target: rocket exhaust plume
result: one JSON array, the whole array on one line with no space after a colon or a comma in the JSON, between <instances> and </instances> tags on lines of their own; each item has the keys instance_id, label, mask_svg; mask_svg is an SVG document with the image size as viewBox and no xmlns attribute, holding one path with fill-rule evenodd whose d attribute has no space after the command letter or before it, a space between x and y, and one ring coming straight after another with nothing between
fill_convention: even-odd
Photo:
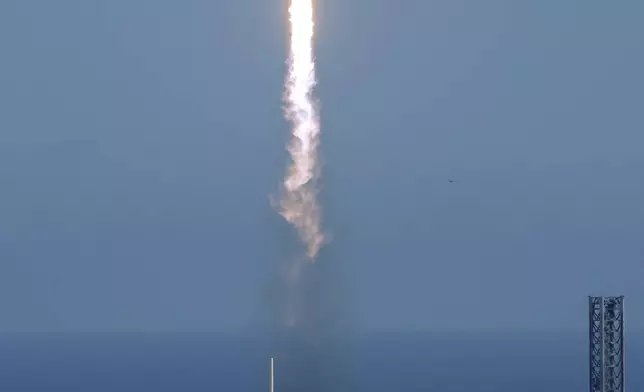
<instances>
[{"instance_id":1,"label":"rocket exhaust plume","mask_svg":"<svg viewBox=\"0 0 644 392\"><path fill-rule=\"evenodd\" d=\"M317 200L317 184L320 174L320 166L317 149L319 142L320 127L317 104L313 92L316 82L313 48L314 23L313 18L313 0L290 0L289 10L290 32L290 49L284 99L285 103L285 115L292 125L292 138L288 146L292 162L284 180L279 206L281 215L297 229L300 237L307 248L307 255L312 261L326 240L321 225L321 209Z\"/></svg>"}]
</instances>

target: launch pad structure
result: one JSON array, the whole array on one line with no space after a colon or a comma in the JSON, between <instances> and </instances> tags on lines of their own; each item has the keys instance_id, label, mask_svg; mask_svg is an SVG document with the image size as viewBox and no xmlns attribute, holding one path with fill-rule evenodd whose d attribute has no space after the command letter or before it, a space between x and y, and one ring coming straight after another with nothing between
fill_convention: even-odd
<instances>
[{"instance_id":1,"label":"launch pad structure","mask_svg":"<svg viewBox=\"0 0 644 392\"><path fill-rule=\"evenodd\" d=\"M624 313L624 296L605 297L601 296L589 296L589 392L625 392L625 373L624 326L625 322ZM274 358L270 357L270 368L269 391L274 392Z\"/></svg>"},{"instance_id":2,"label":"launch pad structure","mask_svg":"<svg viewBox=\"0 0 644 392\"><path fill-rule=\"evenodd\" d=\"M624 296L615 297L591 296L589 301L589 392L625 392L625 382L624 333Z\"/></svg>"}]
</instances>

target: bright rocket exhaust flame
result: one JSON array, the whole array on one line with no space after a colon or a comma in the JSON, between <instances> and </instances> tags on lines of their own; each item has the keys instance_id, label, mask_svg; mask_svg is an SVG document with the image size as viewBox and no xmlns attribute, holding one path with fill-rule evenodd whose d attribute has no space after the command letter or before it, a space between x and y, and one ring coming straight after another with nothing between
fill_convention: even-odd
<instances>
[{"instance_id":1,"label":"bright rocket exhaust flame","mask_svg":"<svg viewBox=\"0 0 644 392\"><path fill-rule=\"evenodd\" d=\"M314 23L313 18L313 0L291 0L289 8L290 30L290 49L288 74L286 80L285 103L285 116L292 124L292 139L288 147L292 162L283 184L283 192L280 202L281 214L285 219L296 227L301 238L307 247L307 256L314 261L325 240L321 225L321 210L317 200L317 183L320 173L317 151L319 142L320 126L317 106L312 93L316 82L313 48Z\"/></svg>"}]
</instances>

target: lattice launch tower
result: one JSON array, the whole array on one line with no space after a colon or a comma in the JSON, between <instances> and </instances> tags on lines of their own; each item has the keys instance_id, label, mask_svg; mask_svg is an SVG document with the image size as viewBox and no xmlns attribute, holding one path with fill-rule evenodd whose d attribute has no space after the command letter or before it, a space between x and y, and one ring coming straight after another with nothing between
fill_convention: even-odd
<instances>
[{"instance_id":1,"label":"lattice launch tower","mask_svg":"<svg viewBox=\"0 0 644 392\"><path fill-rule=\"evenodd\" d=\"M624 297L603 297L589 297L589 337L590 341L589 352L589 378L590 392L625 392L624 351Z\"/></svg>"}]
</instances>

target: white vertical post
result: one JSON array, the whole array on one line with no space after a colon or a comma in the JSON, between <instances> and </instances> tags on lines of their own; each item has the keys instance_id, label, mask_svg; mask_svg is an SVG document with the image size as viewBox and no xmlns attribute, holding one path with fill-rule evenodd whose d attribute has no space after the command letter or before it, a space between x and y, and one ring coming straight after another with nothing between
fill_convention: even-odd
<instances>
[{"instance_id":1,"label":"white vertical post","mask_svg":"<svg viewBox=\"0 0 644 392\"><path fill-rule=\"evenodd\" d=\"M274 392L274 359L272 356L270 359L270 392Z\"/></svg>"}]
</instances>

